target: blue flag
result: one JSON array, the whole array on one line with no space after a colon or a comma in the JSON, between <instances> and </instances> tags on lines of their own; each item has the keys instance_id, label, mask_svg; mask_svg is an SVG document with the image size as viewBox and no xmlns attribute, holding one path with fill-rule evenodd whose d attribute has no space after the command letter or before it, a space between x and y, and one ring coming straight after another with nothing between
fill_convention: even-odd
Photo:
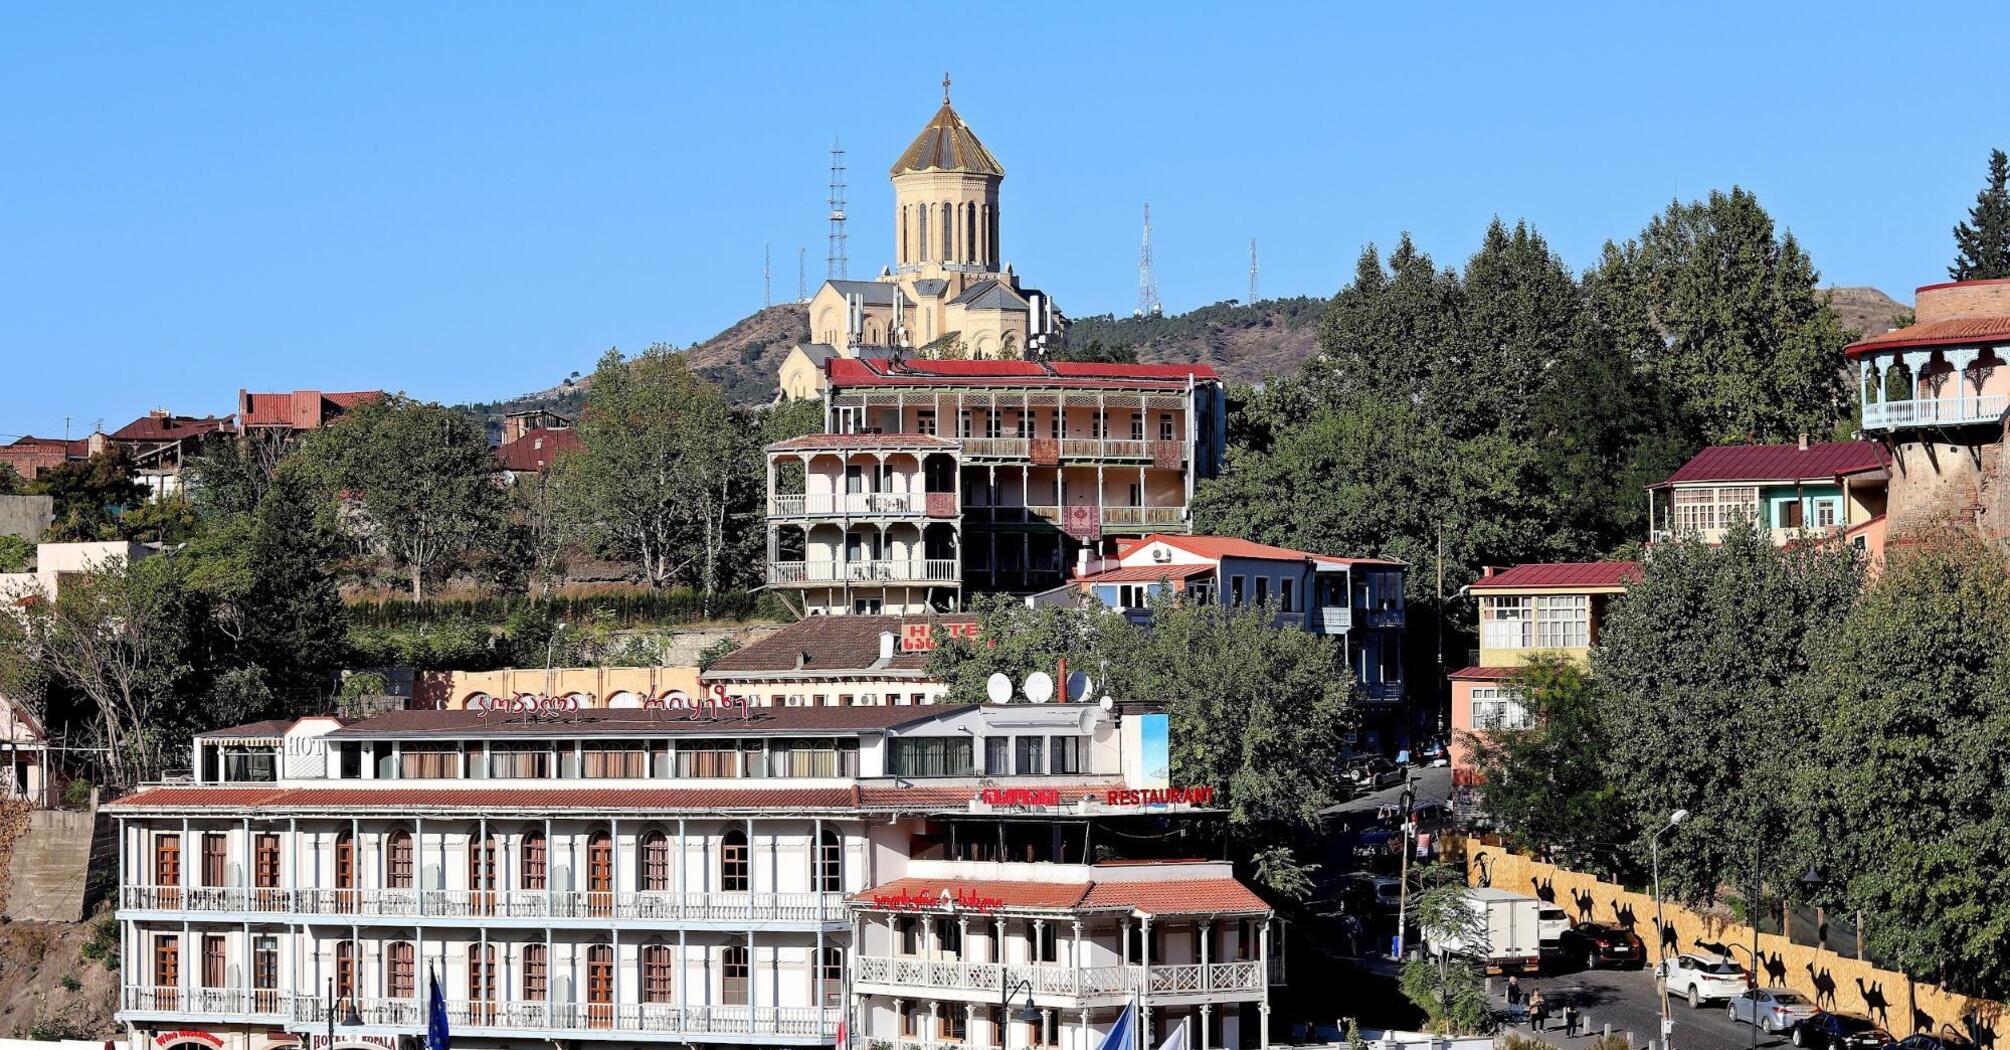
<instances>
[{"instance_id":1,"label":"blue flag","mask_svg":"<svg viewBox=\"0 0 2010 1050\"><path fill-rule=\"evenodd\" d=\"M450 1050L449 1026L445 1001L436 973L429 967L428 972L430 989L427 1030L427 1050Z\"/></svg>"},{"instance_id":2,"label":"blue flag","mask_svg":"<svg viewBox=\"0 0 2010 1050\"><path fill-rule=\"evenodd\" d=\"M1097 1050L1136 1050L1137 1012L1137 1003L1135 998L1123 1011L1115 1021Z\"/></svg>"}]
</instances>

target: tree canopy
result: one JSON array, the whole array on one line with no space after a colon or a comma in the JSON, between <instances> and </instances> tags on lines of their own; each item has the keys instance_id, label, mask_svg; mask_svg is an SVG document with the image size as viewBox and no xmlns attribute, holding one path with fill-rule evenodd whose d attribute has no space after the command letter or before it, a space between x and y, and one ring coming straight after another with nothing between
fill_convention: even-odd
<instances>
[{"instance_id":1,"label":"tree canopy","mask_svg":"<svg viewBox=\"0 0 2010 1050\"><path fill-rule=\"evenodd\" d=\"M1947 268L1950 279L1959 281L2010 277L2010 160L2001 149L1993 149L1990 154L1987 180L1966 220L1956 225L1953 231L1957 250L1955 261Z\"/></svg>"}]
</instances>

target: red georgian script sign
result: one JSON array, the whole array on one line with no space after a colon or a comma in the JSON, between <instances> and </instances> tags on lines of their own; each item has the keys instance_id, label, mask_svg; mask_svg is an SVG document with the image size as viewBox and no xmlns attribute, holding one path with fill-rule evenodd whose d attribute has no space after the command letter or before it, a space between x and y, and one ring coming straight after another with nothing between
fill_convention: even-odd
<instances>
[{"instance_id":1,"label":"red georgian script sign","mask_svg":"<svg viewBox=\"0 0 2010 1050\"><path fill-rule=\"evenodd\" d=\"M873 906L882 910L903 911L918 911L931 908L950 907L986 912L1002 907L1004 903L1001 898L983 896L967 890L959 890L937 894L925 894L917 895L903 888L898 894L873 894L870 899Z\"/></svg>"},{"instance_id":2,"label":"red georgian script sign","mask_svg":"<svg viewBox=\"0 0 2010 1050\"><path fill-rule=\"evenodd\" d=\"M936 646L935 624L923 622L902 624L901 649L907 652L932 651ZM974 622L962 623L945 623L940 625L943 637L976 639L979 634L978 624Z\"/></svg>"},{"instance_id":3,"label":"red georgian script sign","mask_svg":"<svg viewBox=\"0 0 2010 1050\"><path fill-rule=\"evenodd\" d=\"M1105 801L1107 805L1138 805L1142 806L1180 804L1203 805L1211 804L1214 800L1215 789L1211 786L1197 786L1148 789L1111 789L1107 791Z\"/></svg>"},{"instance_id":4,"label":"red georgian script sign","mask_svg":"<svg viewBox=\"0 0 2010 1050\"><path fill-rule=\"evenodd\" d=\"M1052 788L985 788L980 793L979 800L985 804L997 806L1055 806L1060 804L1059 790Z\"/></svg>"},{"instance_id":5,"label":"red georgian script sign","mask_svg":"<svg viewBox=\"0 0 2010 1050\"><path fill-rule=\"evenodd\" d=\"M196 1042L220 1050L226 1045L221 1038L205 1031L193 1030L175 1030L158 1033L154 1040L157 1047L166 1047L179 1042Z\"/></svg>"}]
</instances>

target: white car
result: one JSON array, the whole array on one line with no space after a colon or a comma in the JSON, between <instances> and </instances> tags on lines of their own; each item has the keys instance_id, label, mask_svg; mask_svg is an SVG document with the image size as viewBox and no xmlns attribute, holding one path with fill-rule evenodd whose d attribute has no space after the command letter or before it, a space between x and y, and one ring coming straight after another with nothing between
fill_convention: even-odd
<instances>
[{"instance_id":1,"label":"white car","mask_svg":"<svg viewBox=\"0 0 2010 1050\"><path fill-rule=\"evenodd\" d=\"M1686 953L1660 963L1657 975L1665 984L1669 995L1683 997L1692 1008L1701 1007L1705 1002L1730 1000L1744 993L1751 986L1744 969L1725 957L1712 954L1690 954Z\"/></svg>"},{"instance_id":2,"label":"white car","mask_svg":"<svg viewBox=\"0 0 2010 1050\"><path fill-rule=\"evenodd\" d=\"M1727 1011L1730 1021L1755 1024L1768 1033L1776 1033L1788 1030L1799 1022L1813 1017L1819 1012L1812 1002L1792 991L1781 989L1754 989L1741 992L1727 1003Z\"/></svg>"}]
</instances>

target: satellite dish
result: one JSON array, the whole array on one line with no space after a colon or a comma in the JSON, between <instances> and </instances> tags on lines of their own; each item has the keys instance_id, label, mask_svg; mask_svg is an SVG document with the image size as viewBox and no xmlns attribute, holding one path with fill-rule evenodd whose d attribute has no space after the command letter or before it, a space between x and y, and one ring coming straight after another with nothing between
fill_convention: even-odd
<instances>
[{"instance_id":1,"label":"satellite dish","mask_svg":"<svg viewBox=\"0 0 2010 1050\"><path fill-rule=\"evenodd\" d=\"M1054 691L1052 678L1046 672L1036 671L1028 675L1024 683L1024 693L1032 703L1045 703L1053 697Z\"/></svg>"},{"instance_id":2,"label":"satellite dish","mask_svg":"<svg viewBox=\"0 0 2010 1050\"><path fill-rule=\"evenodd\" d=\"M1104 695L1099 702L1101 709L1106 712L1113 710L1114 705L1114 701L1112 697L1108 695Z\"/></svg>"},{"instance_id":3,"label":"satellite dish","mask_svg":"<svg viewBox=\"0 0 2010 1050\"><path fill-rule=\"evenodd\" d=\"M992 703L1008 703L1012 694L1012 684L1010 678L1005 674L1001 672L990 676L987 682L987 696Z\"/></svg>"},{"instance_id":4,"label":"satellite dish","mask_svg":"<svg viewBox=\"0 0 2010 1050\"><path fill-rule=\"evenodd\" d=\"M1078 671L1072 673L1068 676L1066 694L1063 699L1067 702L1078 702L1086 700L1093 690L1094 682L1086 673Z\"/></svg>"}]
</instances>

